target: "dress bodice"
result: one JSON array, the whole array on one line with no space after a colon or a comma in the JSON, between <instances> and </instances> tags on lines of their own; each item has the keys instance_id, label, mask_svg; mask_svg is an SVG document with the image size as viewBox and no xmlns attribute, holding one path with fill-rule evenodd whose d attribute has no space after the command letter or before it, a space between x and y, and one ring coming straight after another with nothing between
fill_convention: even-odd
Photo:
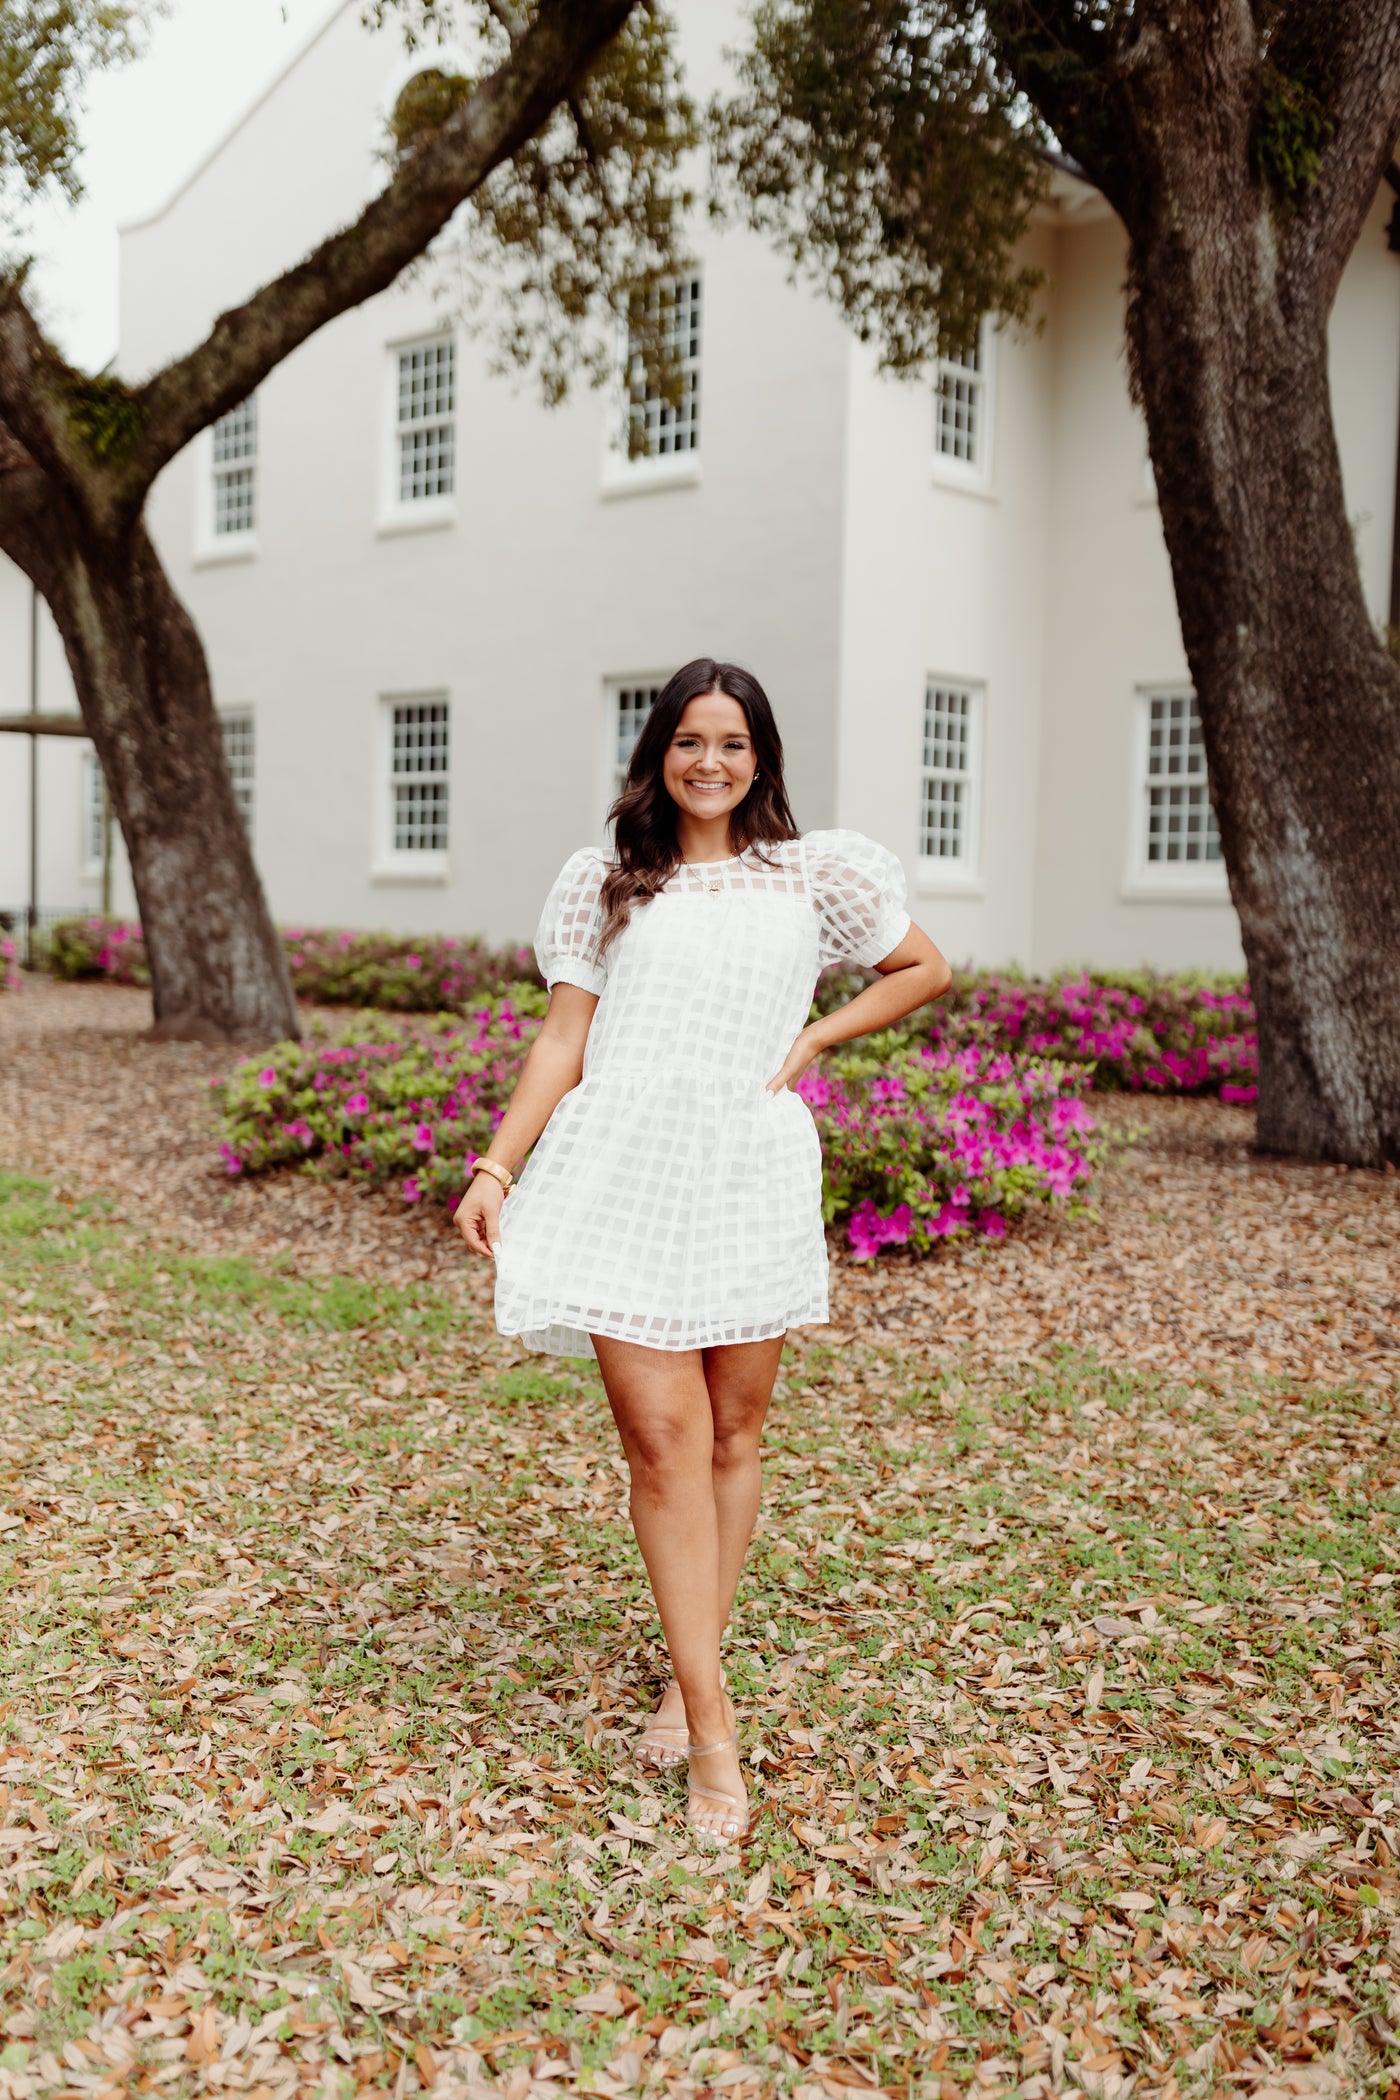
<instances>
[{"instance_id":1,"label":"dress bodice","mask_svg":"<svg viewBox=\"0 0 1400 2100\"><path fill-rule=\"evenodd\" d=\"M827 962L879 962L898 945L909 925L902 869L892 854L857 833L833 831L758 846L722 863L681 863L654 898L632 910L628 923L599 958L600 893L609 858L599 849L583 849L566 863L545 907L535 942L546 983L572 982L601 995L586 1051L585 1079L607 1071L684 1069L741 1084L770 1077L805 1021L817 977Z\"/></svg>"}]
</instances>

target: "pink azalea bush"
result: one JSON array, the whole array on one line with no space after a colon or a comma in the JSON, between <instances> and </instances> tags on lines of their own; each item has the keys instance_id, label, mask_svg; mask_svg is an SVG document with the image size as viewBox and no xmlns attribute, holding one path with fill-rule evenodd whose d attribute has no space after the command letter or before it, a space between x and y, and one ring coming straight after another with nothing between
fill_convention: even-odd
<instances>
[{"instance_id":1,"label":"pink azalea bush","mask_svg":"<svg viewBox=\"0 0 1400 2100\"><path fill-rule=\"evenodd\" d=\"M40 932L35 941L35 965L64 980L100 978L115 984L146 986L151 981L143 937L139 924L96 914L56 922Z\"/></svg>"},{"instance_id":2,"label":"pink azalea bush","mask_svg":"<svg viewBox=\"0 0 1400 2100\"><path fill-rule=\"evenodd\" d=\"M482 994L516 982L540 982L532 951L523 945L494 949L476 937L412 936L292 927L281 932L297 997L319 1004L340 1003L394 1012L432 1013L462 1009ZM115 983L146 985L151 980L141 930L138 924L92 915L59 922L46 931L41 947L40 965L62 979L102 978Z\"/></svg>"},{"instance_id":3,"label":"pink azalea bush","mask_svg":"<svg viewBox=\"0 0 1400 2100\"><path fill-rule=\"evenodd\" d=\"M970 1046L956 1052L879 1038L834 1054L803 1077L800 1090L816 1117L826 1156L825 1213L862 1260L893 1244L925 1250L954 1233L1005 1234L1008 1221L1035 1204L1074 1210L1085 1198L1101 1149L1083 1099L1088 1070L1040 1058L1020 1059ZM403 1202L437 1201L456 1207L476 1156L490 1144L546 1002L539 989L518 985L510 995L484 999L459 1021L442 1018L410 1030L374 1015L243 1060L217 1088L223 1162L232 1176L288 1166L398 1187Z\"/></svg>"},{"instance_id":4,"label":"pink azalea bush","mask_svg":"<svg viewBox=\"0 0 1400 2100\"><path fill-rule=\"evenodd\" d=\"M1258 1088L1254 1013L1246 983L1226 976L1075 971L1039 981L1008 972L965 973L944 1002L910 1016L896 1032L905 1044L925 1043L951 1050L969 1046L1090 1066L1093 1086L1175 1093L1218 1092L1223 1101L1252 1102ZM521 945L494 949L475 937L412 936L292 927L282 931L297 996L317 1004L346 1004L402 1013L460 1012L518 982L540 985L532 950ZM102 977L116 983L147 984L149 973L140 926L95 915L58 923L42 937L40 964L63 978ZM870 981L863 971L830 971L818 987L816 1008L825 1012Z\"/></svg>"},{"instance_id":5,"label":"pink azalea bush","mask_svg":"<svg viewBox=\"0 0 1400 2100\"><path fill-rule=\"evenodd\" d=\"M18 989L21 981L16 965L17 943L7 935L0 935L0 991L11 989Z\"/></svg>"},{"instance_id":6,"label":"pink azalea bush","mask_svg":"<svg viewBox=\"0 0 1400 2100\"><path fill-rule=\"evenodd\" d=\"M1002 971L960 975L947 1000L909 1016L896 1032L907 1042L924 1042L952 1050L971 1045L1021 1056L1043 1056L1091 1068L1094 1087L1170 1093L1218 1092L1222 1101L1251 1102L1257 1094L1257 1039L1254 1012L1247 985L1238 978L1191 973L1164 976L1149 972L1119 973L1080 971L1040 980ZM832 972L818 986L817 1006L826 1011L869 980L857 972Z\"/></svg>"},{"instance_id":7,"label":"pink azalea bush","mask_svg":"<svg viewBox=\"0 0 1400 2100\"><path fill-rule=\"evenodd\" d=\"M477 937L403 936L330 929L285 928L281 931L297 996L319 1004L347 1004L394 1012L438 1012L462 1009L482 995L518 982L541 983L531 948L522 945L493 949Z\"/></svg>"},{"instance_id":8,"label":"pink azalea bush","mask_svg":"<svg viewBox=\"0 0 1400 2100\"><path fill-rule=\"evenodd\" d=\"M330 1033L315 1029L308 1039L244 1059L215 1089L222 1128L219 1150L229 1175L295 1166L383 1185L398 1183L404 1202L459 1200L475 1156L486 1149L501 1117L547 1001L541 990L522 984L510 996L483 1000L459 1021L433 1020L408 1032L386 1016L364 1015Z\"/></svg>"},{"instance_id":9,"label":"pink azalea bush","mask_svg":"<svg viewBox=\"0 0 1400 2100\"><path fill-rule=\"evenodd\" d=\"M1033 1206L1053 1205L1073 1214L1082 1207L1105 1147L1083 1098L1091 1080L1087 1068L1039 1057L1019 1057L973 1044L954 1049L932 1044L905 1045L893 1031L829 1056L805 1073L797 1089L814 1113L824 1154L824 1211L828 1222L845 1222L847 1242L858 1258L869 1259L891 1245L926 1251L940 1239L969 1232L999 1239L1012 1219Z\"/></svg>"}]
</instances>

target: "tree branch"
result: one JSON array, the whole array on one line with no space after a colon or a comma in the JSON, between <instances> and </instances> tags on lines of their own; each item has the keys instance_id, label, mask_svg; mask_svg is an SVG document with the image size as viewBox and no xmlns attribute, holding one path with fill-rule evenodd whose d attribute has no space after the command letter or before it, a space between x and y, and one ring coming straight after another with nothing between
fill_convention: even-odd
<instances>
[{"instance_id":1,"label":"tree branch","mask_svg":"<svg viewBox=\"0 0 1400 2100\"><path fill-rule=\"evenodd\" d=\"M152 377L136 394L141 430L117 472L112 494L124 508L136 509L159 471L192 437L247 396L281 360L327 322L387 288L488 175L538 130L625 21L638 0L546 0L534 22L516 40L508 57L404 164L355 222L219 320L201 346Z\"/></svg>"},{"instance_id":2,"label":"tree branch","mask_svg":"<svg viewBox=\"0 0 1400 2100\"><path fill-rule=\"evenodd\" d=\"M0 420L0 535L6 550L35 581L47 575L46 566L39 557L46 528L53 528L58 504L55 486L7 421Z\"/></svg>"},{"instance_id":3,"label":"tree branch","mask_svg":"<svg viewBox=\"0 0 1400 2100\"><path fill-rule=\"evenodd\" d=\"M7 445L21 447L32 465L68 473L83 466L70 420L65 388L82 384L82 375L68 366L44 334L25 299L22 273L0 280L0 413L7 428Z\"/></svg>"},{"instance_id":4,"label":"tree branch","mask_svg":"<svg viewBox=\"0 0 1400 2100\"><path fill-rule=\"evenodd\" d=\"M1305 69L1335 121L1331 134L1322 148L1317 176L1302 198L1282 241L1286 269L1315 276L1314 292L1329 305L1400 136L1400 0L1292 0L1277 23L1269 52L1286 70Z\"/></svg>"},{"instance_id":5,"label":"tree branch","mask_svg":"<svg viewBox=\"0 0 1400 2100\"><path fill-rule=\"evenodd\" d=\"M1135 126L1125 101L1120 74L1125 20L1111 16L1105 24L1088 17L1076 0L987 0L986 16L1001 61L1063 147L1122 217L1131 209L1130 193L1140 179L1134 147Z\"/></svg>"}]
</instances>

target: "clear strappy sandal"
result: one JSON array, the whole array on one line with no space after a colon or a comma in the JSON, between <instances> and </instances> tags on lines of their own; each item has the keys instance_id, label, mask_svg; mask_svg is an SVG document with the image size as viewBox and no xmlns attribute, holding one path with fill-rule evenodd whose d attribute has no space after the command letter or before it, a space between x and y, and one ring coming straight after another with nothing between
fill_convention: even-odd
<instances>
[{"instance_id":1,"label":"clear strappy sandal","mask_svg":"<svg viewBox=\"0 0 1400 2100\"><path fill-rule=\"evenodd\" d=\"M689 1748L689 1735L685 1725L658 1724L653 1717L634 1744L633 1753L638 1761L657 1770L671 1770L685 1762ZM721 1669L720 1678L721 1688L727 1687L727 1674Z\"/></svg>"},{"instance_id":2,"label":"clear strappy sandal","mask_svg":"<svg viewBox=\"0 0 1400 2100\"><path fill-rule=\"evenodd\" d=\"M653 1716L642 1734L635 1742L633 1753L639 1762L656 1770L672 1770L685 1761L689 1740L687 1728L683 1725L673 1726L656 1722Z\"/></svg>"},{"instance_id":3,"label":"clear strappy sandal","mask_svg":"<svg viewBox=\"0 0 1400 2100\"><path fill-rule=\"evenodd\" d=\"M719 1843L733 1844L741 1841L748 1833L751 1821L746 1803L726 1791L697 1784L692 1770L688 1786L688 1808L692 1809L700 1803L723 1805L730 1811L718 1829L696 1824L688 1813L688 1826L697 1837ZM706 1756L717 1751L737 1747L738 1735L737 1728L720 1741L704 1746L690 1745L687 1752L688 1761Z\"/></svg>"}]
</instances>

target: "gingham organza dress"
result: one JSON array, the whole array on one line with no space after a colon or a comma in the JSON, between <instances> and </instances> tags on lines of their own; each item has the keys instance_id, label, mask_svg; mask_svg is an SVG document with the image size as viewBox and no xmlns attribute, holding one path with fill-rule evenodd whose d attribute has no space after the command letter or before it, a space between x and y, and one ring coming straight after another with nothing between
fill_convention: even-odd
<instances>
[{"instance_id":1,"label":"gingham organza dress","mask_svg":"<svg viewBox=\"0 0 1400 2100\"><path fill-rule=\"evenodd\" d=\"M821 1151L811 1113L797 1093L765 1089L806 1021L818 972L831 962L877 963L899 946L910 924L901 864L883 847L852 831L826 831L750 849L729 862L682 865L595 961L606 853L589 847L568 859L547 900L534 944L548 986L566 982L600 995L588 1036L581 1083L561 1099L502 1212L495 1299L497 1329L553 1354L592 1356L591 1333L672 1351L748 1342L828 1319L827 1260L821 1212Z\"/></svg>"}]
</instances>

